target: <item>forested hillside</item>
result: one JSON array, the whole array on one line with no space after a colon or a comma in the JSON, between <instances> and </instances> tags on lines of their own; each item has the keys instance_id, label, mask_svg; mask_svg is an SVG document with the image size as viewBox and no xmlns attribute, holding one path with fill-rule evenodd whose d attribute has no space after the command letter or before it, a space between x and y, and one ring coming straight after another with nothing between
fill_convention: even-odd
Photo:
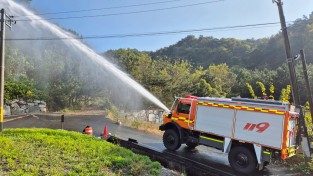
<instances>
[{"instance_id":1,"label":"forested hillside","mask_svg":"<svg viewBox=\"0 0 313 176\"><path fill-rule=\"evenodd\" d=\"M262 97L264 93L268 96L272 95L277 100L290 95L284 93L288 92L289 76L285 53L284 45L281 32L269 38L257 39L241 40L230 38L216 39L218 38L199 36L201 37L188 36L177 43L154 52L143 52L133 49L127 49L111 50L105 53L106 57L111 58L118 65L168 105L170 105L171 99L175 96L182 96L189 94L200 96L227 97L237 96L246 97L251 97L251 93L248 88L247 83L252 86L256 96ZM291 45L295 55L304 47L308 64L313 63L313 12L309 18L305 17L297 20L288 28ZM302 68L300 64L296 64L296 68L302 103L306 102L306 95L303 78ZM310 81L313 82L313 66L310 64L308 66ZM268 90L272 85L273 91ZM266 89L262 94L262 87Z\"/></svg>"},{"instance_id":2,"label":"forested hillside","mask_svg":"<svg viewBox=\"0 0 313 176\"><path fill-rule=\"evenodd\" d=\"M285 63L276 69L271 70L266 68L262 69L248 69L238 66L230 66L226 64L212 64L207 67L197 66L192 65L190 62L182 60L173 60L161 59L153 60L148 54L132 49L118 49L120 50L108 51L105 56L108 57L115 58L115 63L121 66L121 68L125 70L135 79L165 103L170 106L174 96L182 96L189 95L219 97L231 97L238 96L251 98L247 83L251 85L257 97L263 97L262 87L265 86L265 92L268 96L272 95L277 100L282 99L282 91L285 92L289 83L288 67ZM296 67L297 75L299 76L298 81L301 90L302 102L306 101L306 96L303 78L302 77L302 69L299 63ZM308 67L310 80L313 80L313 65L309 63ZM275 88L271 93L269 89L271 85Z\"/></svg>"},{"instance_id":3,"label":"forested hillside","mask_svg":"<svg viewBox=\"0 0 313 176\"><path fill-rule=\"evenodd\" d=\"M265 94L273 96L276 100L283 99L282 95L288 96L288 90L289 78L281 32L269 38L259 39L241 40L230 38L218 39L211 37L199 36L201 37L188 36L172 46L166 47L155 52L142 52L135 49L122 49L106 51L103 55L141 84L170 108L174 96L183 96L189 94L198 96L229 97L237 96L246 97L252 97L247 85L251 85L257 97L261 97ZM33 99L41 99L46 100L50 110L57 110L67 108L77 109L91 105L103 108L107 108L114 105L120 108L132 108L133 103L129 103L126 97L130 90L122 93L121 86L115 85L118 80L112 79L111 75L91 64L89 60L80 56L76 51L70 52L58 43L51 42L46 45L42 43L32 50L15 46L13 42L7 42L5 76L5 99L22 98L26 100ZM290 41L295 55L299 49L304 48L308 64L313 62L313 13L309 18L303 17L289 26ZM301 64L296 65L302 103L306 102L306 94L303 82ZM308 68L311 85L313 82L313 65L309 64ZM151 102L145 101L141 108L155 108ZM79 34L72 31L73 35L79 36ZM261 91L266 87L265 93ZM272 86L274 90L268 90ZM122 100L126 100L123 105Z\"/></svg>"},{"instance_id":4,"label":"forested hillside","mask_svg":"<svg viewBox=\"0 0 313 176\"><path fill-rule=\"evenodd\" d=\"M216 64L225 63L231 66L238 66L250 69L256 69L254 68L262 69L264 68L273 69L278 67L285 63L285 58L283 38L281 32L268 38L240 40L232 38L225 38L219 39L211 37L203 37L205 36L196 37L192 35L186 37L175 44L161 49L151 53L152 58L155 59L165 57L176 59L180 58L181 59L187 60L196 65L206 67L212 64ZM290 43L294 54L298 54L300 49L304 48L307 56L308 63L313 63L313 52L312 48L313 44L313 13L308 17L304 17L295 21L293 24L288 27Z\"/></svg>"}]
</instances>

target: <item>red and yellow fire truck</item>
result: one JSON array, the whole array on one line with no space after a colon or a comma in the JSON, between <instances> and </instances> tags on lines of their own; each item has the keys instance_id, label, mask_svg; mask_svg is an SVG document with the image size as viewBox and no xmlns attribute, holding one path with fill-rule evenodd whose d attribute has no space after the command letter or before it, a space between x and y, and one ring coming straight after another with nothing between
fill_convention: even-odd
<instances>
[{"instance_id":1,"label":"red and yellow fire truck","mask_svg":"<svg viewBox=\"0 0 313 176\"><path fill-rule=\"evenodd\" d=\"M170 150L177 150L183 143L192 149L198 145L203 145L212 147L219 149L228 154L228 159L231 166L234 170L240 173L248 174L262 168L270 162L273 157L285 159L298 153L298 145L296 137L299 113L295 112L295 108L287 103L270 100L262 100L239 98L234 98L230 99L224 98L198 97L192 96L188 96L185 98L180 98L176 97L170 113L165 115L160 130L165 131L163 137L163 142L166 148Z\"/></svg>"}]
</instances>

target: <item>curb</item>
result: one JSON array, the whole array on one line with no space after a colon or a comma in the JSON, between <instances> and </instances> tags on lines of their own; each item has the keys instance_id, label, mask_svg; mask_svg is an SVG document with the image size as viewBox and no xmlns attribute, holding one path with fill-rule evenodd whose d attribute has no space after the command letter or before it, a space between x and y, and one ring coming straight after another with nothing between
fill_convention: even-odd
<instances>
[{"instance_id":1,"label":"curb","mask_svg":"<svg viewBox=\"0 0 313 176\"><path fill-rule=\"evenodd\" d=\"M19 119L29 116L31 115L22 115L20 116L13 116L15 117L10 116L8 117L4 117L4 122L7 122Z\"/></svg>"}]
</instances>

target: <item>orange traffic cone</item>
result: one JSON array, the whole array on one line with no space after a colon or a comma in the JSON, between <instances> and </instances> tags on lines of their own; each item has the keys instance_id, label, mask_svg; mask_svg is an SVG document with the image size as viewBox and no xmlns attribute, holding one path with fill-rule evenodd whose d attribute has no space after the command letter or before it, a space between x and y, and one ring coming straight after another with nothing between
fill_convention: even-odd
<instances>
[{"instance_id":1,"label":"orange traffic cone","mask_svg":"<svg viewBox=\"0 0 313 176\"><path fill-rule=\"evenodd\" d=\"M103 137L108 137L109 133L108 132L107 125L105 124L103 132Z\"/></svg>"},{"instance_id":2,"label":"orange traffic cone","mask_svg":"<svg viewBox=\"0 0 313 176\"><path fill-rule=\"evenodd\" d=\"M91 126L86 126L84 130L83 129L83 134L92 135L93 134L93 130Z\"/></svg>"}]
</instances>

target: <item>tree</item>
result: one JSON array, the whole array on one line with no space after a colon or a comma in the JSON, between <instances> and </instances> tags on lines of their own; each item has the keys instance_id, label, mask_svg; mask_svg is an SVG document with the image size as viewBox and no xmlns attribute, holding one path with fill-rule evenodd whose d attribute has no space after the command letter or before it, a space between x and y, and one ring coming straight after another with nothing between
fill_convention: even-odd
<instances>
[{"instance_id":1,"label":"tree","mask_svg":"<svg viewBox=\"0 0 313 176\"><path fill-rule=\"evenodd\" d=\"M259 85L260 88L262 93L262 97L265 98L267 97L266 89L263 83L259 81L257 81L256 84Z\"/></svg>"},{"instance_id":2,"label":"tree","mask_svg":"<svg viewBox=\"0 0 313 176\"><path fill-rule=\"evenodd\" d=\"M206 78L207 82L211 85L213 89L212 96L221 97L225 97L230 93L231 89L235 84L236 76L226 64L221 64L217 65L211 64L206 71Z\"/></svg>"},{"instance_id":3,"label":"tree","mask_svg":"<svg viewBox=\"0 0 313 176\"><path fill-rule=\"evenodd\" d=\"M201 97L205 97L210 95L211 94L213 90L212 86L208 83L207 83L205 79L200 79L199 82L197 82L193 88L193 95Z\"/></svg>"},{"instance_id":4,"label":"tree","mask_svg":"<svg viewBox=\"0 0 313 176\"><path fill-rule=\"evenodd\" d=\"M246 83L246 85L250 93L252 98L257 99L257 96L256 96L252 87L249 83Z\"/></svg>"},{"instance_id":5,"label":"tree","mask_svg":"<svg viewBox=\"0 0 313 176\"><path fill-rule=\"evenodd\" d=\"M35 88L35 86L33 81L30 81L25 78L21 78L19 81L13 80L8 80L6 81L4 86L5 90L4 95L5 102L15 99L22 99L26 101L40 99L45 99L46 97L46 95L41 91Z\"/></svg>"},{"instance_id":6,"label":"tree","mask_svg":"<svg viewBox=\"0 0 313 176\"><path fill-rule=\"evenodd\" d=\"M287 85L287 87L282 89L281 92L280 100L284 102L289 102L290 98L291 89L290 85Z\"/></svg>"}]
</instances>

